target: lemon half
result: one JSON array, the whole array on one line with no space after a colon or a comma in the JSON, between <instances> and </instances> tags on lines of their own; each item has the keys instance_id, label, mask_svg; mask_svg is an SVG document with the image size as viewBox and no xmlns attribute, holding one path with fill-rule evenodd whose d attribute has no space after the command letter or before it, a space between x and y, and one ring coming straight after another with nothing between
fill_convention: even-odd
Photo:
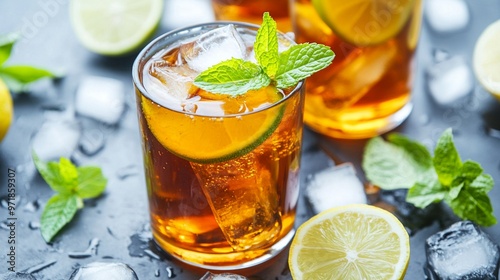
<instances>
[{"instance_id":1,"label":"lemon half","mask_svg":"<svg viewBox=\"0 0 500 280\"><path fill-rule=\"evenodd\" d=\"M4 82L0 78L0 142L5 136L10 126L12 120L13 114L13 104L11 96L9 91L7 87Z\"/></svg>"},{"instance_id":2,"label":"lemon half","mask_svg":"<svg viewBox=\"0 0 500 280\"><path fill-rule=\"evenodd\" d=\"M289 264L293 279L299 280L306 279L342 279L346 280L353 279L381 279L388 280L403 279L407 268L410 254L409 237L404 227L394 215L377 207L366 205L359 205L355 204L331 209L320 213L300 226L292 242L289 257Z\"/></svg>"}]
</instances>

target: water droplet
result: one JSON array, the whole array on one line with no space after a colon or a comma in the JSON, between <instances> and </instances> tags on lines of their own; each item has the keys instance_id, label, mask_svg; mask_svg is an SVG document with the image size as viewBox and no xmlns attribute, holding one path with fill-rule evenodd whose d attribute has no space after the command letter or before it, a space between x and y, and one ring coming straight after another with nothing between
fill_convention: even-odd
<instances>
[{"instance_id":1,"label":"water droplet","mask_svg":"<svg viewBox=\"0 0 500 280\"><path fill-rule=\"evenodd\" d=\"M155 277L160 277L160 271L158 268L155 272Z\"/></svg>"},{"instance_id":2,"label":"water droplet","mask_svg":"<svg viewBox=\"0 0 500 280\"><path fill-rule=\"evenodd\" d=\"M30 221L29 223L29 227L31 230L35 230L40 228L40 226L41 226L39 222Z\"/></svg>"},{"instance_id":3,"label":"water droplet","mask_svg":"<svg viewBox=\"0 0 500 280\"><path fill-rule=\"evenodd\" d=\"M171 279L176 277L177 276L174 272L174 269L171 267L166 267L167 275L168 278Z\"/></svg>"},{"instance_id":4,"label":"water droplet","mask_svg":"<svg viewBox=\"0 0 500 280\"><path fill-rule=\"evenodd\" d=\"M136 165L130 165L126 166L117 170L116 172L116 176L121 180L122 180L130 176L133 176L139 174L139 167Z\"/></svg>"},{"instance_id":5,"label":"water droplet","mask_svg":"<svg viewBox=\"0 0 500 280\"><path fill-rule=\"evenodd\" d=\"M54 260L49 261L45 262L44 262L40 264L36 265L24 270L24 272L31 274L37 272L38 272L56 263L58 261Z\"/></svg>"},{"instance_id":6,"label":"water droplet","mask_svg":"<svg viewBox=\"0 0 500 280\"><path fill-rule=\"evenodd\" d=\"M500 139L500 130L489 127L487 129L487 134L492 137Z\"/></svg>"},{"instance_id":7,"label":"water droplet","mask_svg":"<svg viewBox=\"0 0 500 280\"><path fill-rule=\"evenodd\" d=\"M27 212L35 212L39 209L40 205L39 201L38 200L34 200L29 202L25 205L23 210Z\"/></svg>"},{"instance_id":8,"label":"water droplet","mask_svg":"<svg viewBox=\"0 0 500 280\"><path fill-rule=\"evenodd\" d=\"M99 244L100 240L98 238L94 238L89 242L89 246L85 251L81 252L68 252L68 256L71 258L87 258L97 254L97 247Z\"/></svg>"}]
</instances>

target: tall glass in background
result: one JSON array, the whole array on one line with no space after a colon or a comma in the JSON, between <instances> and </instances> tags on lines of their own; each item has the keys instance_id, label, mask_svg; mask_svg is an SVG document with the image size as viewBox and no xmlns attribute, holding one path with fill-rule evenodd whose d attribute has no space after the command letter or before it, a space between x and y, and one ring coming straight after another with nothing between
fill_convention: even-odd
<instances>
[{"instance_id":1,"label":"tall glass in background","mask_svg":"<svg viewBox=\"0 0 500 280\"><path fill-rule=\"evenodd\" d=\"M289 15L289 0L212 0L212 4L216 20L224 20L248 22L256 24L260 24L262 21L262 16L264 12L269 12L277 23L278 30L284 32L288 32L292 31L291 21Z\"/></svg>"},{"instance_id":2,"label":"tall glass in background","mask_svg":"<svg viewBox=\"0 0 500 280\"><path fill-rule=\"evenodd\" d=\"M297 43L316 42L330 46L336 55L332 64L307 80L304 122L315 131L334 138L366 138L383 133L397 126L407 118L412 109L410 97L415 70L414 59L421 23L421 0L290 0L292 20Z\"/></svg>"},{"instance_id":3,"label":"tall glass in background","mask_svg":"<svg viewBox=\"0 0 500 280\"><path fill-rule=\"evenodd\" d=\"M212 270L229 270L247 268L268 260L283 250L292 238L299 188L299 171L304 92L302 82L295 87L281 92L271 85L260 90L248 92L238 97L229 97L206 92L194 86L191 81L198 73L192 68L207 67L205 58L212 58L229 52L227 46L243 41L245 45L242 50L250 56L258 26L239 23L213 23L184 28L161 36L144 49L134 63L133 74L143 146L144 161L153 236L158 245L181 261L199 267ZM285 47L294 43L281 34L278 41ZM220 27L226 28L224 35L213 34L214 30ZM211 53L218 48L220 42L223 48ZM202 34L204 39L194 38Z\"/></svg>"}]
</instances>

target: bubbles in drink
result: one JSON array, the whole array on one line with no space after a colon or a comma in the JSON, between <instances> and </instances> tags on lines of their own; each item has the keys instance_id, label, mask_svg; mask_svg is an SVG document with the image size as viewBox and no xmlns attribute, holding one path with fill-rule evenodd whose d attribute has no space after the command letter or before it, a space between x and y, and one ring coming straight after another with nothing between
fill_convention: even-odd
<instances>
[{"instance_id":1,"label":"bubbles in drink","mask_svg":"<svg viewBox=\"0 0 500 280\"><path fill-rule=\"evenodd\" d=\"M431 279L444 279L449 280L472 279L497 279L499 264L499 246L492 241L489 236L476 225L469 221L461 221L454 224L447 229L437 233L427 239L426 244L427 266L425 270L427 275Z\"/></svg>"}]
</instances>

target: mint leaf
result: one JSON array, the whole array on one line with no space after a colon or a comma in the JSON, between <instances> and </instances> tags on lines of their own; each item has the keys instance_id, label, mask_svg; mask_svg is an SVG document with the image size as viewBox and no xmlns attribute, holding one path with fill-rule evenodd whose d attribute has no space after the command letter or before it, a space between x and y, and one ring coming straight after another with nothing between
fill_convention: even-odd
<instances>
[{"instance_id":1,"label":"mint leaf","mask_svg":"<svg viewBox=\"0 0 500 280\"><path fill-rule=\"evenodd\" d=\"M263 16L263 23L257 33L254 48L256 59L259 65L239 59L233 59L221 62L204 71L197 76L194 81L194 85L208 92L226 94L234 96L240 95L250 90L256 90L266 86L272 82L277 88L282 89L288 88L295 85L302 80L308 77L314 73L328 66L332 61L335 55L329 47L315 43L294 45L282 53L278 54L279 46L276 28L276 23L266 11Z\"/></svg>"},{"instance_id":2,"label":"mint leaf","mask_svg":"<svg viewBox=\"0 0 500 280\"><path fill-rule=\"evenodd\" d=\"M402 188L411 188L417 182L432 182L436 176L432 168L430 153L422 152L423 146L400 135L393 135L388 138L397 143L397 144L386 142L380 137L376 137L369 140L364 150L362 166L366 176L372 183L384 189L390 190Z\"/></svg>"},{"instance_id":3,"label":"mint leaf","mask_svg":"<svg viewBox=\"0 0 500 280\"><path fill-rule=\"evenodd\" d=\"M417 207L424 208L433 203L439 202L445 198L447 194L447 190L436 180L435 181L427 184L418 182L409 189L406 199L407 202L411 203Z\"/></svg>"},{"instance_id":4,"label":"mint leaf","mask_svg":"<svg viewBox=\"0 0 500 280\"><path fill-rule=\"evenodd\" d=\"M433 167L433 163L431 154L429 152L426 147L419 143L401 134L397 133L392 133L387 136L388 143L389 142L404 149L407 154L420 166L426 169Z\"/></svg>"},{"instance_id":5,"label":"mint leaf","mask_svg":"<svg viewBox=\"0 0 500 280\"><path fill-rule=\"evenodd\" d=\"M287 88L296 84L300 81L310 76L314 73L325 68L330 65L334 57L333 51L328 47L320 44L312 43L308 44L306 43L292 46L287 50L279 54L279 66L276 75L277 88Z\"/></svg>"},{"instance_id":6,"label":"mint leaf","mask_svg":"<svg viewBox=\"0 0 500 280\"><path fill-rule=\"evenodd\" d=\"M194 83L198 87L210 92L228 94L234 96L243 94L250 90L256 90L269 85L271 80L263 71L261 67L251 62L233 58L233 59L222 62L208 69L195 78Z\"/></svg>"},{"instance_id":7,"label":"mint leaf","mask_svg":"<svg viewBox=\"0 0 500 280\"><path fill-rule=\"evenodd\" d=\"M452 129L446 129L439 139L434 152L433 164L441 184L449 186L452 182L455 177L459 174L462 164L460 157L457 151L453 142Z\"/></svg>"},{"instance_id":8,"label":"mint leaf","mask_svg":"<svg viewBox=\"0 0 500 280\"><path fill-rule=\"evenodd\" d=\"M32 151L32 157L35 165L41 176L54 191L64 194L71 194L72 188L67 185L63 177L60 173L59 163L55 162L46 163L40 160L35 151Z\"/></svg>"},{"instance_id":9,"label":"mint leaf","mask_svg":"<svg viewBox=\"0 0 500 280\"><path fill-rule=\"evenodd\" d=\"M0 66L5 63L10 56L13 47L16 41L18 40L19 36L17 33L13 33L1 36L0 37Z\"/></svg>"},{"instance_id":10,"label":"mint leaf","mask_svg":"<svg viewBox=\"0 0 500 280\"><path fill-rule=\"evenodd\" d=\"M68 223L69 223L77 211L79 202L78 203L79 198L75 195L65 195L57 194L48 200L41 217L41 233L44 239L48 242Z\"/></svg>"},{"instance_id":11,"label":"mint leaf","mask_svg":"<svg viewBox=\"0 0 500 280\"><path fill-rule=\"evenodd\" d=\"M265 12L263 16L263 22L257 33L254 48L256 59L260 66L264 69L266 74L270 77L274 77L278 68L278 44L276 23L270 16L268 12Z\"/></svg>"},{"instance_id":12,"label":"mint leaf","mask_svg":"<svg viewBox=\"0 0 500 280\"><path fill-rule=\"evenodd\" d=\"M96 197L102 193L107 183L107 179L102 174L100 168L90 166L77 168L71 161L65 158L61 158L59 162L51 162L45 163L41 161L33 150L32 154L35 165L41 175L54 191L58 192L47 203L42 214L41 223L41 231L45 240L49 242L58 231L66 224L70 221L78 209L83 208L84 204L82 199Z\"/></svg>"},{"instance_id":13,"label":"mint leaf","mask_svg":"<svg viewBox=\"0 0 500 280\"><path fill-rule=\"evenodd\" d=\"M87 167L78 167L78 187L76 188L76 192L80 198L93 198L99 196L104 190L107 183L107 179L103 175L100 168L96 167L89 166Z\"/></svg>"},{"instance_id":14,"label":"mint leaf","mask_svg":"<svg viewBox=\"0 0 500 280\"><path fill-rule=\"evenodd\" d=\"M488 192L492 189L494 185L494 181L492 177L489 175L484 173L480 175L473 181L467 186L470 188L481 190L487 193Z\"/></svg>"},{"instance_id":15,"label":"mint leaf","mask_svg":"<svg viewBox=\"0 0 500 280\"><path fill-rule=\"evenodd\" d=\"M460 192L458 196L449 203L450 206L456 215L461 218L465 220L470 220L475 222L481 226L489 226L493 225L497 223L497 221L493 214L493 210L490 199L486 193L482 190L474 188L463 188Z\"/></svg>"},{"instance_id":16,"label":"mint leaf","mask_svg":"<svg viewBox=\"0 0 500 280\"><path fill-rule=\"evenodd\" d=\"M70 190L74 190L77 186L78 173L76 168L71 162L71 161L65 158L60 158L59 167L59 173L63 182L65 183L66 188Z\"/></svg>"}]
</instances>

